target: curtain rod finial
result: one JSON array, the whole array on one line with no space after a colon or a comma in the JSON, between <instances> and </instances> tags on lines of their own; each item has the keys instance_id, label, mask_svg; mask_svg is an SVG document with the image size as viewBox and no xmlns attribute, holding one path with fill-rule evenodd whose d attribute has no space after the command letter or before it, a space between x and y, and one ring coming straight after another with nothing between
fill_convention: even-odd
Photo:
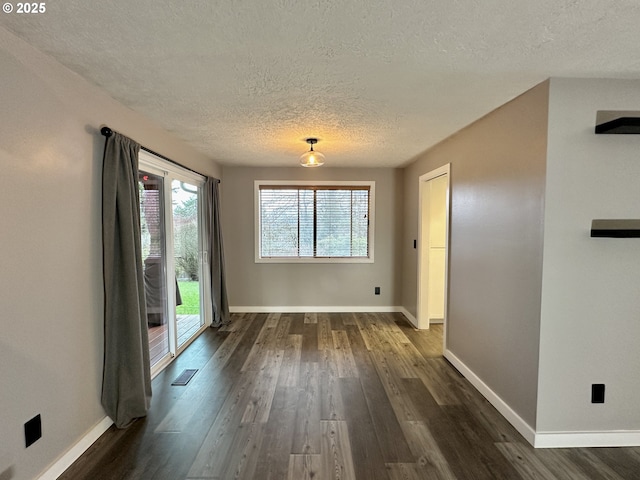
<instances>
[{"instance_id":1,"label":"curtain rod finial","mask_svg":"<svg viewBox=\"0 0 640 480\"><path fill-rule=\"evenodd\" d=\"M113 133L113 132L109 127L105 126L103 126L100 130L101 134L106 137L109 138Z\"/></svg>"}]
</instances>

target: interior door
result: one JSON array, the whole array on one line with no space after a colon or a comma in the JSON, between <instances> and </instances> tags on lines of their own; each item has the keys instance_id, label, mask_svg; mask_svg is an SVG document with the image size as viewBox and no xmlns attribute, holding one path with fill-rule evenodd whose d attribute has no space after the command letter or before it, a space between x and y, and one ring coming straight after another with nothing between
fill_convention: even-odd
<instances>
[{"instance_id":1,"label":"interior door","mask_svg":"<svg viewBox=\"0 0 640 480\"><path fill-rule=\"evenodd\" d=\"M443 342L446 349L447 307L449 220L449 176L450 168L448 164L440 168L421 176L419 180L419 206L418 255L418 286L416 310L417 314L417 328L428 329L431 323L443 323Z\"/></svg>"}]
</instances>

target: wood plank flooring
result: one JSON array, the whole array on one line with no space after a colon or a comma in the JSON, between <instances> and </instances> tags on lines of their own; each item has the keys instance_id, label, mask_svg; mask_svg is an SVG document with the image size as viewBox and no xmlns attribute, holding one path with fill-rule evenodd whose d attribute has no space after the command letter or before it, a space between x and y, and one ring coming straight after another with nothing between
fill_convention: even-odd
<instances>
[{"instance_id":1,"label":"wood plank flooring","mask_svg":"<svg viewBox=\"0 0 640 480\"><path fill-rule=\"evenodd\" d=\"M619 448L534 450L441 355L441 327L416 332L400 314L360 313L310 314L234 314L231 325L218 329L208 329L153 381L153 402L148 416L122 431L112 427L59 478L64 480L151 479L365 480L468 479L542 480L589 479L625 480L640 479L640 448ZM187 368L200 369L187 386L171 386L171 381Z\"/></svg>"}]
</instances>

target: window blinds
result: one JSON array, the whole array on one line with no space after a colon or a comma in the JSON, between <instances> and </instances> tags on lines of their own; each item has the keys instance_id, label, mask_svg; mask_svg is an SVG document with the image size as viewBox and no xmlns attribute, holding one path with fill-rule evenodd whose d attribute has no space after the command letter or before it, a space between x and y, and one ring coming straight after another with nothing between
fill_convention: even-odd
<instances>
[{"instance_id":1,"label":"window blinds","mask_svg":"<svg viewBox=\"0 0 640 480\"><path fill-rule=\"evenodd\" d=\"M350 257L367 258L369 254L368 240L369 236L369 186L316 187L312 186L285 186L261 185L259 193L260 237L260 258L282 257L291 258L337 257L341 258Z\"/></svg>"}]
</instances>

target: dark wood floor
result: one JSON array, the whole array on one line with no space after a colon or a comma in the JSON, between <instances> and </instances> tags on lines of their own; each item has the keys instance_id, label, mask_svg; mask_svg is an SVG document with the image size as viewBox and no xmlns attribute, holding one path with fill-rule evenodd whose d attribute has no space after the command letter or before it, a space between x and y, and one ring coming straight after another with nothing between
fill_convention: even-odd
<instances>
[{"instance_id":1,"label":"dark wood floor","mask_svg":"<svg viewBox=\"0 0 640 480\"><path fill-rule=\"evenodd\" d=\"M232 325L219 330L208 329L172 364L153 381L153 402L148 417L121 431L111 427L60 479L92 479L246 479L329 480L499 479L618 480L640 479L640 448L614 448L534 450L441 355L441 329L436 326L429 331L415 331L400 314L234 314ZM200 370L186 387L171 386L172 380L188 367Z\"/></svg>"}]
</instances>

